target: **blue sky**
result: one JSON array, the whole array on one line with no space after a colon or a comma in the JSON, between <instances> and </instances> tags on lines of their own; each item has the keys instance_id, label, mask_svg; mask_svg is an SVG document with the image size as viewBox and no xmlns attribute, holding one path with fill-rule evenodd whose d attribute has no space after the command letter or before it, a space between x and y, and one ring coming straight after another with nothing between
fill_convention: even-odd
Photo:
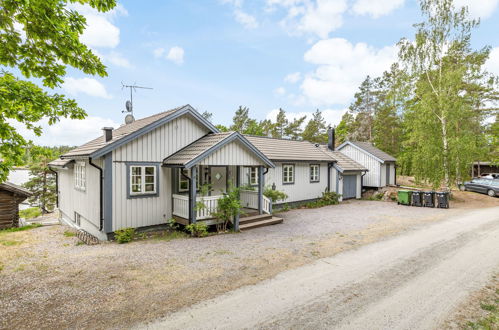
<instances>
[{"instance_id":1,"label":"blue sky","mask_svg":"<svg viewBox=\"0 0 499 330\"><path fill-rule=\"evenodd\" d=\"M271 0L133 1L119 1L119 5L112 13L100 14L86 7L74 6L87 17L88 28L82 39L101 56L108 67L108 78L87 76L76 70L69 70L62 91L75 99L89 113L89 118L81 122L62 121L53 127L46 128L44 137L32 139L39 144L81 144L99 134L102 126L117 126L123 123L122 109L130 94L121 88L121 82L153 87L153 90L139 90L134 96L135 117L139 118L188 103L201 111L213 112L215 123L229 124L235 110L240 105L248 106L252 117L259 119L272 118L280 106L292 117L313 112L317 108L321 109L329 123L336 124L349 104L358 85L366 75L380 75L396 58L396 43L403 37L412 38L414 31L412 24L421 21L417 2L407 0ZM487 45L495 47L488 65L489 69L499 75L499 19L498 0L457 0L460 5L468 4L473 15L482 18L482 24L474 34L473 45L478 48Z\"/></svg>"}]
</instances>

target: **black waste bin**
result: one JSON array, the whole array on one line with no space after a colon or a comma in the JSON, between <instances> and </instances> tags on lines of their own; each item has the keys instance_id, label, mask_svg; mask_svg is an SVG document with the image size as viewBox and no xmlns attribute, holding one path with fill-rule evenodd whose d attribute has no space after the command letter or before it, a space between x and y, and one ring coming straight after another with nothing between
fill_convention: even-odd
<instances>
[{"instance_id":1,"label":"black waste bin","mask_svg":"<svg viewBox=\"0 0 499 330\"><path fill-rule=\"evenodd\" d=\"M413 191L412 196L412 206L422 207L423 205L423 192L421 191Z\"/></svg>"},{"instance_id":2,"label":"black waste bin","mask_svg":"<svg viewBox=\"0 0 499 330\"><path fill-rule=\"evenodd\" d=\"M423 194L423 206L426 207L435 207L435 192L433 191L425 191Z\"/></svg>"},{"instance_id":3,"label":"black waste bin","mask_svg":"<svg viewBox=\"0 0 499 330\"><path fill-rule=\"evenodd\" d=\"M449 207L449 193L447 192L438 192L436 193L437 207L440 208L444 208L448 209Z\"/></svg>"}]
</instances>

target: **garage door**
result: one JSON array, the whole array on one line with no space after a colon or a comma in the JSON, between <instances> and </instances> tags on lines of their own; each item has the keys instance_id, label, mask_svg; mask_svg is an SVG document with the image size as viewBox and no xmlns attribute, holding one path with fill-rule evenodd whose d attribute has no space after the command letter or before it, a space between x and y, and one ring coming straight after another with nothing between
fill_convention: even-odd
<instances>
[{"instance_id":1,"label":"garage door","mask_svg":"<svg viewBox=\"0 0 499 330\"><path fill-rule=\"evenodd\" d=\"M356 198L357 180L356 175L344 175L343 178L343 199Z\"/></svg>"}]
</instances>

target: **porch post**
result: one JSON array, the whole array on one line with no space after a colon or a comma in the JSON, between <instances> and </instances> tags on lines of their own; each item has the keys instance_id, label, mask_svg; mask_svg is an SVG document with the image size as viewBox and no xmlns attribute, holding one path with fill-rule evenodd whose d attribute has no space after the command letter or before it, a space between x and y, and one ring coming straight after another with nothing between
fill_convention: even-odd
<instances>
[{"instance_id":1,"label":"porch post","mask_svg":"<svg viewBox=\"0 0 499 330\"><path fill-rule=\"evenodd\" d=\"M196 223L196 200L197 194L196 190L197 174L197 166L193 166L191 169L190 181L189 194L189 215L190 217L189 222L192 223Z\"/></svg>"},{"instance_id":2,"label":"porch post","mask_svg":"<svg viewBox=\"0 0 499 330\"><path fill-rule=\"evenodd\" d=\"M264 185L263 179L264 181L263 174L263 166L258 166L258 210L259 214L263 214L263 183Z\"/></svg>"},{"instance_id":3,"label":"porch post","mask_svg":"<svg viewBox=\"0 0 499 330\"><path fill-rule=\"evenodd\" d=\"M240 215L238 211L234 218L234 231L238 232L239 230L239 225ZM236 187L239 188L240 186L240 166L236 166Z\"/></svg>"}]
</instances>

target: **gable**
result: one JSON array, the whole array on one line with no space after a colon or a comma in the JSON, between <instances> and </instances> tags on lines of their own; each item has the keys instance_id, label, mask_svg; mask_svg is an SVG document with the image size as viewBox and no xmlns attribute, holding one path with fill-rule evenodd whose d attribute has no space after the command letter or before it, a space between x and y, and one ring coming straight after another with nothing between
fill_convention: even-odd
<instances>
[{"instance_id":1,"label":"gable","mask_svg":"<svg viewBox=\"0 0 499 330\"><path fill-rule=\"evenodd\" d=\"M254 166L265 165L262 160L257 157L254 152L250 151L243 143L238 140L234 140L225 145L209 155L207 157L200 161L199 165L221 165L219 166L225 165L230 166L228 165Z\"/></svg>"},{"instance_id":2,"label":"gable","mask_svg":"<svg viewBox=\"0 0 499 330\"><path fill-rule=\"evenodd\" d=\"M348 142L345 142L345 143L339 146L338 149L339 151L356 161L360 160L359 158L359 154L361 154L365 157L367 157L375 161L380 163L384 163L384 161L368 152L367 151Z\"/></svg>"}]
</instances>

